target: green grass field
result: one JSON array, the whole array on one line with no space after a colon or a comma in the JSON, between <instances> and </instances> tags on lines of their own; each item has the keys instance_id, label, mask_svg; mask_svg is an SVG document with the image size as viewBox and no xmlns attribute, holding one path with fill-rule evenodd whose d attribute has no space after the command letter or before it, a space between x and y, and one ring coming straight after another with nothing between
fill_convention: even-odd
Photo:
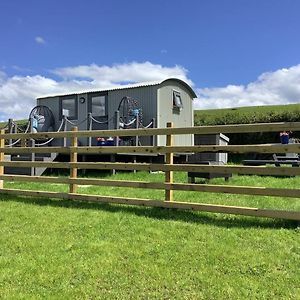
<instances>
[{"instance_id":1,"label":"green grass field","mask_svg":"<svg viewBox=\"0 0 300 300\"><path fill-rule=\"evenodd\" d=\"M295 121L299 121L300 113L300 104L291 104L287 105L279 105L257 106L245 107L233 108L219 109L197 110L194 111L194 120L195 125L204 125L227 124L249 123L268 122Z\"/></svg>"},{"instance_id":2,"label":"green grass field","mask_svg":"<svg viewBox=\"0 0 300 300\"><path fill-rule=\"evenodd\" d=\"M300 228L298 222L228 215L115 205L88 203L1 195L0 238L0 296L5 299L37 299L41 298L66 299L299 299L300 291L299 281L300 275ZM188 192L175 192L175 200L277 208L282 209L300 210L300 199L291 199ZM299 187L300 177L281 178L250 176L234 176L228 184L235 185L251 185L293 188ZM78 192L96 194L159 199L163 198L163 191L106 187L80 187ZM162 181L164 174L134 173L118 173L112 179L131 180ZM38 189L57 191L68 191L65 185L49 185L17 183L5 183L6 188ZM186 173L175 173L176 182L186 182ZM222 179L216 179L212 183L225 184Z\"/></svg>"}]
</instances>

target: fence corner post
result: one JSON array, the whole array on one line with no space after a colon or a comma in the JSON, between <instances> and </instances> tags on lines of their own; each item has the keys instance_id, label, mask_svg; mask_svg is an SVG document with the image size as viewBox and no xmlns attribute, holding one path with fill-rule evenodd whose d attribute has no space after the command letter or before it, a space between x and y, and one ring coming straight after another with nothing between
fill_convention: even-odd
<instances>
[{"instance_id":1,"label":"fence corner post","mask_svg":"<svg viewBox=\"0 0 300 300\"><path fill-rule=\"evenodd\" d=\"M168 183L171 184L173 183L173 171L166 171L165 174L165 183L168 184ZM173 201L173 190L171 189L165 189L165 201ZM171 165L173 164L173 152L171 152L166 154L165 163ZM172 134L168 134L166 137L166 146L173 146L173 136ZM173 122L168 122L167 124L167 128L173 128Z\"/></svg>"},{"instance_id":2,"label":"fence corner post","mask_svg":"<svg viewBox=\"0 0 300 300\"><path fill-rule=\"evenodd\" d=\"M71 140L70 155L70 163L77 163L77 155L78 137L76 136L72 136ZM77 167L73 167L71 164L70 169L70 179L76 179L77 177ZM71 180L69 187L69 193L76 193L77 191L77 184L72 183L72 181ZM73 127L72 130L72 132L76 132L78 131L78 127Z\"/></svg>"},{"instance_id":3,"label":"fence corner post","mask_svg":"<svg viewBox=\"0 0 300 300\"><path fill-rule=\"evenodd\" d=\"M1 149L0 156L0 162L4 162L4 151L5 143L5 139L1 137L0 140L0 148L4 149L3 150L3 152ZM4 175L4 166L1 165L0 168L0 175ZM3 189L3 180L0 180L0 189ZM3 128L0 132L1 135L5 134L5 130Z\"/></svg>"}]
</instances>

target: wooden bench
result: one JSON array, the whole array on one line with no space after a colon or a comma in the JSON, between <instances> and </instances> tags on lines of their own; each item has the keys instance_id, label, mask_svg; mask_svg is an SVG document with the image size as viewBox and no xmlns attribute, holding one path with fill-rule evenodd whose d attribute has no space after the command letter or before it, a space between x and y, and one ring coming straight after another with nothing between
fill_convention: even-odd
<instances>
[{"instance_id":1,"label":"wooden bench","mask_svg":"<svg viewBox=\"0 0 300 300\"><path fill-rule=\"evenodd\" d=\"M292 165L292 167L299 167L300 163L300 161L298 160L285 160L281 159L283 160L243 160L243 165L254 166L259 166L263 165L272 164L278 167L279 167L282 165Z\"/></svg>"}]
</instances>

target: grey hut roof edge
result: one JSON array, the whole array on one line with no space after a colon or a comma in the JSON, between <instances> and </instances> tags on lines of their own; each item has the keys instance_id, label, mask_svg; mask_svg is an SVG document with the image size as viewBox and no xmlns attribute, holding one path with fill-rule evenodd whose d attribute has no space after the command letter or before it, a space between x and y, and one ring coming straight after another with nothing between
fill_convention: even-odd
<instances>
[{"instance_id":1,"label":"grey hut roof edge","mask_svg":"<svg viewBox=\"0 0 300 300\"><path fill-rule=\"evenodd\" d=\"M78 95L86 93L101 92L105 92L124 89L129 89L143 87L151 86L160 85L168 81L176 81L186 87L192 98L197 98L197 96L194 91L190 86L189 84L182 80L177 78L169 78L159 81L146 82L142 82L134 84L126 85L121 85L109 88L103 89L98 89L86 90L78 91L70 93L58 94L51 94L42 96L37 98L38 99L48 98L60 96L65 96Z\"/></svg>"}]
</instances>

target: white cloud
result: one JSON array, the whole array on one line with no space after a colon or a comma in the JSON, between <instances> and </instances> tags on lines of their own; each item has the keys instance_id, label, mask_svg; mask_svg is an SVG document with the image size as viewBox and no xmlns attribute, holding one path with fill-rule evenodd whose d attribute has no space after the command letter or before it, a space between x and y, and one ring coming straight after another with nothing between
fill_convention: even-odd
<instances>
[{"instance_id":1,"label":"white cloud","mask_svg":"<svg viewBox=\"0 0 300 300\"><path fill-rule=\"evenodd\" d=\"M180 66L166 67L148 62L141 63L133 62L126 64L121 64L110 66L100 66L96 64L54 69L53 73L63 78L60 80L55 80L51 78L39 75L29 76L14 76L10 77L4 72L0 70L0 113L1 119L6 118L12 118L16 119L27 118L31 109L35 106L37 97L49 94L61 94L79 91L109 88L115 86L119 86L123 84L157 80L162 80L171 77L175 77L185 81L193 86L193 82L188 77L188 73L186 69ZM274 72L263 73L257 80L247 85L229 85L225 87L209 88L195 88L199 98L195 100L195 108L201 109L210 108L218 108L257 105L279 104L283 104L300 102L300 65L286 69L281 69Z\"/></svg>"},{"instance_id":2,"label":"white cloud","mask_svg":"<svg viewBox=\"0 0 300 300\"><path fill-rule=\"evenodd\" d=\"M45 39L39 36L35 37L35 42L39 44L46 44L46 43Z\"/></svg>"},{"instance_id":3,"label":"white cloud","mask_svg":"<svg viewBox=\"0 0 300 300\"><path fill-rule=\"evenodd\" d=\"M4 83L7 77L5 72L4 72L0 70L0 84Z\"/></svg>"},{"instance_id":4,"label":"white cloud","mask_svg":"<svg viewBox=\"0 0 300 300\"><path fill-rule=\"evenodd\" d=\"M300 64L289 68L280 69L273 72L266 72L259 76L257 80L246 85L229 85L225 87L207 88L201 88L197 89L198 98L195 102L195 107L199 109L212 108L238 107L243 106L270 105L281 104L296 103L300 103Z\"/></svg>"},{"instance_id":5,"label":"white cloud","mask_svg":"<svg viewBox=\"0 0 300 300\"><path fill-rule=\"evenodd\" d=\"M28 68L21 67L17 65L10 66L13 67L11 68L18 72L32 72L32 70Z\"/></svg>"},{"instance_id":6,"label":"white cloud","mask_svg":"<svg viewBox=\"0 0 300 300\"><path fill-rule=\"evenodd\" d=\"M133 62L128 64L120 64L111 66L99 66L95 64L78 66L75 67L59 68L53 71L55 74L60 76L66 80L75 79L88 79L95 83L102 84L111 84L113 85L123 83L162 80L171 77L175 77L186 81L190 84L193 84L187 77L187 70L181 66L169 67L164 67L160 65L147 62L141 63Z\"/></svg>"},{"instance_id":7,"label":"white cloud","mask_svg":"<svg viewBox=\"0 0 300 300\"><path fill-rule=\"evenodd\" d=\"M108 88L130 82L137 82L158 80L162 80L169 77L176 77L193 84L187 77L187 70L180 66L170 67L164 67L160 65L156 65L149 62L141 63L133 62L133 63L110 66L99 66L95 64L87 66L81 66L64 68L60 68L53 71L56 75L63 77L61 81L56 80L39 75L31 76L16 76L8 77L4 72L0 71L0 114L1 118L12 118L16 119L27 118L31 109L35 106L37 97L49 94L61 94L79 91Z\"/></svg>"}]
</instances>

